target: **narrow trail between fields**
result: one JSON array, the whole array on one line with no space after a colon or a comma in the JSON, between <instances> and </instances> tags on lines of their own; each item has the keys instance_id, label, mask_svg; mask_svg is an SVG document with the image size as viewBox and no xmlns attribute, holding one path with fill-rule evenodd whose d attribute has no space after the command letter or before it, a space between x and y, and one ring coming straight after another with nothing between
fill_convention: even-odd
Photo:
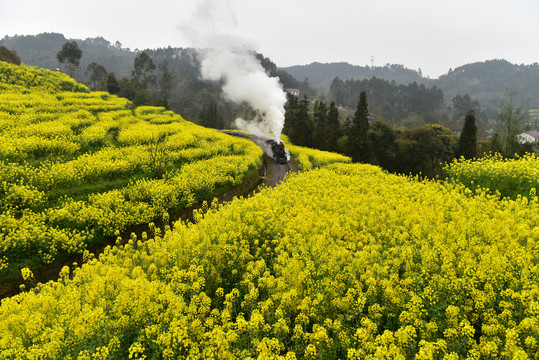
<instances>
[{"instance_id":1,"label":"narrow trail between fields","mask_svg":"<svg viewBox=\"0 0 539 360\"><path fill-rule=\"evenodd\" d=\"M264 155L263 157L264 163L257 174L246 180L242 186L232 189L227 190L220 194L216 195L219 203L225 203L230 201L236 197L249 197L259 192L263 186L273 188L283 181L286 175L290 172L298 172L297 166L292 159L285 164L278 164L267 152L266 139L251 135L241 134L237 133L225 132L231 135L244 137L253 141L263 149ZM67 266L73 269L75 262L80 266L83 262L82 254L78 254L67 258L62 262L43 268L38 271L34 271L34 276L37 283L43 283L53 280L57 280L62 267ZM174 212L171 212L168 224L159 219L154 221L155 226L161 229L163 235L167 228L171 229L174 223L179 220L186 221L193 221L193 212L201 208L204 201L210 202L214 199L212 198L199 201L195 206ZM21 292L19 287L23 282L22 277L18 280L5 281L0 284L0 300L9 297L13 296ZM148 223L130 227L121 233L123 243L127 243L131 237L135 233L138 239L142 239L142 233L145 232L150 236L151 232ZM107 246L115 246L117 238L112 236L104 239L93 247L88 249L96 258L102 253ZM31 287L27 283L27 289Z\"/></svg>"}]
</instances>

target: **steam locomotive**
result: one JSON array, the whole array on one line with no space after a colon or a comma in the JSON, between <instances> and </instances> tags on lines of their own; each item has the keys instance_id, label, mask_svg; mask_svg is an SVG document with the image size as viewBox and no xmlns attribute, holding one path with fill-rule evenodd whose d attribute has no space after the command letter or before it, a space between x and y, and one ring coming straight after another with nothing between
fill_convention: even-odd
<instances>
[{"instance_id":1,"label":"steam locomotive","mask_svg":"<svg viewBox=\"0 0 539 360\"><path fill-rule=\"evenodd\" d=\"M278 142L274 140L267 140L266 143L271 146L271 150L273 159L279 164L283 164L287 163L288 159L288 155L285 149L284 144L283 142Z\"/></svg>"}]
</instances>

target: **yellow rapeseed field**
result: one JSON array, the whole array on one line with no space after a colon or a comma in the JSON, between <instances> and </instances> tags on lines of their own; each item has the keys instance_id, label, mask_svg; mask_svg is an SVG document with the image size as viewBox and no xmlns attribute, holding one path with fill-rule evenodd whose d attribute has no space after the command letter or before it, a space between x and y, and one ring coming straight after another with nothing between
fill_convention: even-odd
<instances>
[{"instance_id":1,"label":"yellow rapeseed field","mask_svg":"<svg viewBox=\"0 0 539 360\"><path fill-rule=\"evenodd\" d=\"M223 190L241 185L262 165L262 151L251 142L198 126L163 108L147 106L136 108L128 100L102 92L91 92L64 74L0 62L0 185L0 279L17 277L22 266L37 269L73 254L81 254L89 245L134 225L145 224L166 214L190 206Z\"/></svg>"},{"instance_id":2,"label":"yellow rapeseed field","mask_svg":"<svg viewBox=\"0 0 539 360\"><path fill-rule=\"evenodd\" d=\"M313 168L324 167L330 164L337 163L351 163L351 158L340 154L293 145L285 134L281 136L286 147L289 151L291 156L297 163L299 170L304 171L312 170Z\"/></svg>"},{"instance_id":3,"label":"yellow rapeseed field","mask_svg":"<svg viewBox=\"0 0 539 360\"><path fill-rule=\"evenodd\" d=\"M35 290L4 300L0 309L0 359L40 358L45 359L148 359L213 358L340 359L526 359L539 357L539 267L539 203L537 199L501 200L485 193L472 196L467 188L387 174L375 166L335 164L290 177L276 189L267 189L249 199L237 200L197 216L195 224L177 223L172 231L147 239L133 239L126 245L107 249L99 260L88 258L86 264L72 272L65 266L60 281L38 286ZM25 272L26 281L32 281L32 273Z\"/></svg>"},{"instance_id":4,"label":"yellow rapeseed field","mask_svg":"<svg viewBox=\"0 0 539 360\"><path fill-rule=\"evenodd\" d=\"M45 359L398 359L539 359L539 206L534 179L536 160L530 156L511 162L495 157L449 165L450 182L435 182L388 174L376 166L352 164L347 157L288 145L303 173L291 175L275 189L265 189L249 199L236 199L225 205L204 205L192 223L178 222L164 234L150 222L151 234L133 235L126 245L121 238L96 258L85 249L97 237L117 234L132 224L141 224L212 195L218 189L238 186L261 162L262 151L251 143L197 126L160 107L134 107L129 101L101 92L92 93L63 74L0 63L0 273L16 270L24 282L21 294L2 300L0 307L0 360ZM84 253L84 263L62 268L58 280L36 285L32 265L53 263L61 254ZM503 194L517 183L519 194Z\"/></svg>"},{"instance_id":5,"label":"yellow rapeseed field","mask_svg":"<svg viewBox=\"0 0 539 360\"><path fill-rule=\"evenodd\" d=\"M539 158L532 154L527 154L522 157L518 157L513 159L507 159L498 154L494 154L482 158L470 160L460 159L456 159L445 167L450 182L459 183L463 184L471 190L481 189L488 191L501 197L509 197L515 199L518 197L534 197L539 186Z\"/></svg>"}]
</instances>

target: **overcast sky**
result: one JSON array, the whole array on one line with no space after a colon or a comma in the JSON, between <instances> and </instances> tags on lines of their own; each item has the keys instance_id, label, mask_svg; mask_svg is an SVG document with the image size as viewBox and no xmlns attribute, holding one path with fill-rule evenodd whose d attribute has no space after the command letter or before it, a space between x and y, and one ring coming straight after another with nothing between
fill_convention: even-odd
<instances>
[{"instance_id":1,"label":"overcast sky","mask_svg":"<svg viewBox=\"0 0 539 360\"><path fill-rule=\"evenodd\" d=\"M338 0L323 1L301 0L214 0L232 10L232 15L226 11L217 11L214 31L240 37L281 67L319 62L348 62L355 65L370 65L372 60L375 66L382 66L388 63L400 64L412 69L421 69L424 75L436 78L451 69L468 63L502 58L514 63L532 64L539 61L539 1L535 0ZM22 0L18 1L0 0L0 38L6 35L32 35L44 32L62 33L68 38L82 39L101 36L113 43L120 41L124 48L139 49L166 47L185 47L196 46L195 41L185 34L185 25L195 23L196 6L209 0L143 0L118 1L108 0L77 1L59 0Z\"/></svg>"}]
</instances>

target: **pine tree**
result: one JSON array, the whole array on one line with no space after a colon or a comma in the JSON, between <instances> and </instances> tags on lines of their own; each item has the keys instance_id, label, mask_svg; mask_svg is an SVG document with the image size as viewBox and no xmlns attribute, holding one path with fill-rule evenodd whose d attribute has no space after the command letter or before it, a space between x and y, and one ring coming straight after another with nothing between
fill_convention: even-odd
<instances>
[{"instance_id":1,"label":"pine tree","mask_svg":"<svg viewBox=\"0 0 539 360\"><path fill-rule=\"evenodd\" d=\"M321 150L328 150L329 146L327 135L328 130L327 125L327 108L324 102L320 101L316 101L314 105L313 120L314 125L313 144L314 147Z\"/></svg>"},{"instance_id":2,"label":"pine tree","mask_svg":"<svg viewBox=\"0 0 539 360\"><path fill-rule=\"evenodd\" d=\"M298 108L297 115L294 128L292 142L297 145L301 146L312 147L312 122L311 117L309 111L309 100L305 96L298 102Z\"/></svg>"},{"instance_id":3,"label":"pine tree","mask_svg":"<svg viewBox=\"0 0 539 360\"><path fill-rule=\"evenodd\" d=\"M466 159L470 159L474 158L477 154L477 127L475 124L475 113L473 110L469 110L465 117L465 121L461 135L459 139L456 155L458 157L463 157Z\"/></svg>"},{"instance_id":4,"label":"pine tree","mask_svg":"<svg viewBox=\"0 0 539 360\"><path fill-rule=\"evenodd\" d=\"M348 144L349 152L354 162L370 163L371 157L371 152L368 135L369 126L368 117L369 116L366 92L362 91L360 94L360 98L358 104L357 109L354 115L353 122L350 135L348 139Z\"/></svg>"},{"instance_id":5,"label":"pine tree","mask_svg":"<svg viewBox=\"0 0 539 360\"><path fill-rule=\"evenodd\" d=\"M309 100L305 97L298 99L295 95L290 95L286 106L285 119L285 125L283 131L289 138L292 143L296 145L310 147L312 144L312 121L309 112Z\"/></svg>"},{"instance_id":6,"label":"pine tree","mask_svg":"<svg viewBox=\"0 0 539 360\"><path fill-rule=\"evenodd\" d=\"M283 133L285 134L290 138L292 133L295 126L296 116L299 105L298 104L298 97L292 94L287 93L287 102L285 106L285 120L283 128Z\"/></svg>"},{"instance_id":7,"label":"pine tree","mask_svg":"<svg viewBox=\"0 0 539 360\"><path fill-rule=\"evenodd\" d=\"M338 151L338 141L341 135L341 130L339 120L339 115L338 110L336 107L335 102L332 101L329 106L327 113L327 136L328 150L334 152Z\"/></svg>"},{"instance_id":8,"label":"pine tree","mask_svg":"<svg viewBox=\"0 0 539 360\"><path fill-rule=\"evenodd\" d=\"M107 75L106 79L106 83L107 91L112 94L118 94L120 91L120 84L115 75L114 72L109 72Z\"/></svg>"}]
</instances>

